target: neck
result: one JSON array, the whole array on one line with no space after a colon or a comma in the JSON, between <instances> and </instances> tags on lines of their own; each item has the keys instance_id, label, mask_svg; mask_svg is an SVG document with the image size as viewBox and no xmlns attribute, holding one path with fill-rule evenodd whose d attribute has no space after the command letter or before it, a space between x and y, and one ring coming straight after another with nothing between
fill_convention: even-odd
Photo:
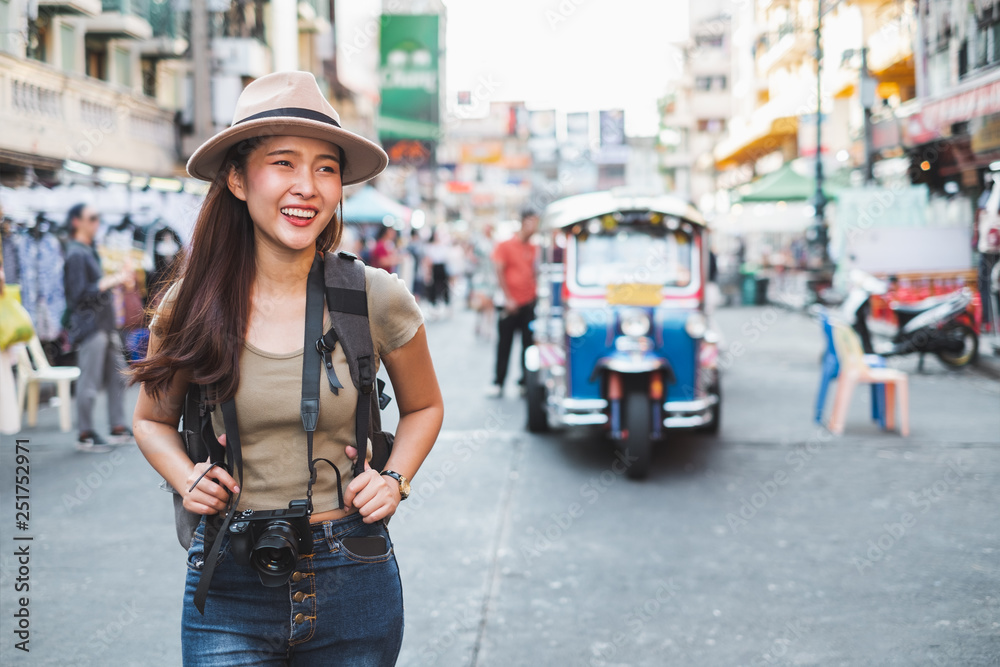
<instances>
[{"instance_id":1,"label":"neck","mask_svg":"<svg viewBox=\"0 0 1000 667\"><path fill-rule=\"evenodd\" d=\"M74 240L82 244L87 245L92 245L93 238L83 233L78 233L73 236Z\"/></svg>"},{"instance_id":2,"label":"neck","mask_svg":"<svg viewBox=\"0 0 1000 667\"><path fill-rule=\"evenodd\" d=\"M290 295L302 293L306 290L308 276L315 254L315 250L311 248L303 251L284 253L275 253L259 246L256 256L256 274L255 289L266 293Z\"/></svg>"}]
</instances>

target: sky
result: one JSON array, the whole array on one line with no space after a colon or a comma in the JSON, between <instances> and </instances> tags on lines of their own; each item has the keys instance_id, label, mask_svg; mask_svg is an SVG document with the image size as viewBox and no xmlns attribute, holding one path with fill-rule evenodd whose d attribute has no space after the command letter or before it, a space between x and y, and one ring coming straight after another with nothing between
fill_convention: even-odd
<instances>
[{"instance_id":1,"label":"sky","mask_svg":"<svg viewBox=\"0 0 1000 667\"><path fill-rule=\"evenodd\" d=\"M668 84L681 73L673 44L686 39L688 30L688 0L443 0L447 7L446 69L445 80L449 109L454 103L458 90L472 91L474 102L485 111L489 102L523 101L532 109L557 109L560 113L620 108L626 110L626 132L630 135L653 136L657 131L656 100L668 91Z\"/></svg>"}]
</instances>

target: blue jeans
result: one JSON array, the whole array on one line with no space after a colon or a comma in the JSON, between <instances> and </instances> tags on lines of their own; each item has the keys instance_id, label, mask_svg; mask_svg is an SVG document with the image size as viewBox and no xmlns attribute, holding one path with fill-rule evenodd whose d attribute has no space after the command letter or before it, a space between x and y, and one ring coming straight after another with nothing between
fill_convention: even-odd
<instances>
[{"instance_id":1,"label":"blue jeans","mask_svg":"<svg viewBox=\"0 0 1000 667\"><path fill-rule=\"evenodd\" d=\"M301 556L290 582L279 587L264 587L253 569L237 562L230 550L229 537L225 537L202 616L193 602L207 548L204 543L204 519L196 530L188 556L188 568L182 618L182 649L184 666L217 667L239 665L263 665L380 667L396 663L403 635L403 607L401 583L391 541L384 523L365 524L357 514L339 520L312 524L313 555ZM379 556L359 556L345 549L341 538L384 536L388 551Z\"/></svg>"}]
</instances>

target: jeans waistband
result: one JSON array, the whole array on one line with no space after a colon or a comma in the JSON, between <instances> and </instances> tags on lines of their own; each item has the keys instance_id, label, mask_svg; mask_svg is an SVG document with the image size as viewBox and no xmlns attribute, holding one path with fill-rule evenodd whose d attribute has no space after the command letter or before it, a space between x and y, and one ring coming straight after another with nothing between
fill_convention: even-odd
<instances>
[{"instance_id":1,"label":"jeans waistband","mask_svg":"<svg viewBox=\"0 0 1000 667\"><path fill-rule=\"evenodd\" d=\"M326 539L326 526L330 526L330 531L334 537L342 533L355 528L357 523L363 523L363 517L358 512L339 519L323 521L311 524L311 533L314 541Z\"/></svg>"}]
</instances>

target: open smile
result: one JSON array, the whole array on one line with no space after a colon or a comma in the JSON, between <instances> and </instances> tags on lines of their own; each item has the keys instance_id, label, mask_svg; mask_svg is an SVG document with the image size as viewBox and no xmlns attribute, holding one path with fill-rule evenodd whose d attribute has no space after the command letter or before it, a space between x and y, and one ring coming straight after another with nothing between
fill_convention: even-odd
<instances>
[{"instance_id":1,"label":"open smile","mask_svg":"<svg viewBox=\"0 0 1000 667\"><path fill-rule=\"evenodd\" d=\"M309 208L291 207L285 207L280 209L283 216L293 224L301 226L307 225L318 214L317 210Z\"/></svg>"}]
</instances>

